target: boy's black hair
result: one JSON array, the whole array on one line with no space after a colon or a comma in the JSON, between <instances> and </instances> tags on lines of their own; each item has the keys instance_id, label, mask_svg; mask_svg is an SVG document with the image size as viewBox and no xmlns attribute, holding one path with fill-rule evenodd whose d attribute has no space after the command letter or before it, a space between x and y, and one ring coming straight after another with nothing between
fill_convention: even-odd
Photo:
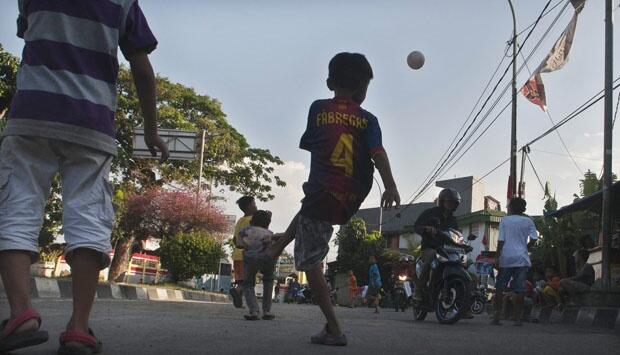
<instances>
[{"instance_id":1,"label":"boy's black hair","mask_svg":"<svg viewBox=\"0 0 620 355\"><path fill-rule=\"evenodd\" d=\"M253 226L261 227L267 229L268 229L271 222L271 219L272 215L270 211L260 210L258 210L253 216L250 223Z\"/></svg>"},{"instance_id":2,"label":"boy's black hair","mask_svg":"<svg viewBox=\"0 0 620 355\"><path fill-rule=\"evenodd\" d=\"M360 86L369 81L373 78L373 72L370 64L364 55L357 53L342 52L334 56L329 63L329 75L328 80L333 86L354 91L358 90Z\"/></svg>"},{"instance_id":3,"label":"boy's black hair","mask_svg":"<svg viewBox=\"0 0 620 355\"><path fill-rule=\"evenodd\" d=\"M255 201L254 197L250 196L244 196L240 198L236 201L236 202L240 209L245 213L250 204Z\"/></svg>"},{"instance_id":4,"label":"boy's black hair","mask_svg":"<svg viewBox=\"0 0 620 355\"><path fill-rule=\"evenodd\" d=\"M527 202L523 199L519 197L515 197L510 200L510 207L512 211L518 214L523 214L526 210Z\"/></svg>"}]
</instances>

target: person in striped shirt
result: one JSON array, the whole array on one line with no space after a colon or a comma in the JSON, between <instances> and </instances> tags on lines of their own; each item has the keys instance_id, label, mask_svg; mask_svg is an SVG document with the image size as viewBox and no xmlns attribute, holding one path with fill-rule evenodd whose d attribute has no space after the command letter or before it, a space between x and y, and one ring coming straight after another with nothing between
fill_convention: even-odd
<instances>
[{"instance_id":1,"label":"person in striped shirt","mask_svg":"<svg viewBox=\"0 0 620 355\"><path fill-rule=\"evenodd\" d=\"M60 339L59 354L84 354L101 352L101 343L89 328L89 315L93 304L100 270L106 268L109 262L111 228L113 224L112 187L108 180L112 160L117 154L114 123L116 107L116 84L119 66L117 56L119 48L130 64L144 118L145 141L154 156L160 151L162 162L169 156L166 144L157 134L155 77L147 55L156 48L157 43L136 0L18 0L19 10L17 35L25 41L17 82L17 91L12 101L6 125L1 137L0 154L0 272L10 307L10 318L0 325L0 353L47 342L48 333L40 330L41 318L30 302L29 267L38 257L37 240L52 179L58 173L62 181L63 215L63 231L66 243L66 258L72 268L73 288L73 313Z\"/></svg>"}]
</instances>

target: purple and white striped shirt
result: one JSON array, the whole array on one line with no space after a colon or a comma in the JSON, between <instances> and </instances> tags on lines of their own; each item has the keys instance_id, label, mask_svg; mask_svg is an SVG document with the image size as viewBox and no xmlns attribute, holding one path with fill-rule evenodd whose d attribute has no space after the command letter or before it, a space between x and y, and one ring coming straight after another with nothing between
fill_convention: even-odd
<instances>
[{"instance_id":1,"label":"purple and white striped shirt","mask_svg":"<svg viewBox=\"0 0 620 355\"><path fill-rule=\"evenodd\" d=\"M118 47L126 58L137 52L150 53L158 45L136 0L19 0L18 36L26 40L17 79L17 91L13 99L3 135L18 135L37 136L64 140L80 144L115 155L117 147L115 138L114 117L116 109L116 85L119 66L117 57Z\"/></svg>"}]
</instances>

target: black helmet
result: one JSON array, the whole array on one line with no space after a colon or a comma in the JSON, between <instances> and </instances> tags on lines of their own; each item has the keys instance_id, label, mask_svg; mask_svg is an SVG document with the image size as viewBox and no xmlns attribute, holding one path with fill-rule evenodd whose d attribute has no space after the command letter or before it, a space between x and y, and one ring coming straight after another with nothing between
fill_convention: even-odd
<instances>
[{"instance_id":1,"label":"black helmet","mask_svg":"<svg viewBox=\"0 0 620 355\"><path fill-rule=\"evenodd\" d=\"M446 188L441 191L438 198L438 204L439 202L440 206L442 201L451 201L456 202L458 206L459 205L461 201L461 197L459 192L454 189L450 188Z\"/></svg>"}]
</instances>

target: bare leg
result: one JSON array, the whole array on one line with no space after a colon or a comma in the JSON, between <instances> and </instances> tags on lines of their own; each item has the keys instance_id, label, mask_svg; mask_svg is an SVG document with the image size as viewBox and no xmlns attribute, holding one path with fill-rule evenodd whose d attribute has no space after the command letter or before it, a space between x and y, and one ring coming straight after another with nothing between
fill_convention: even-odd
<instances>
[{"instance_id":1,"label":"bare leg","mask_svg":"<svg viewBox=\"0 0 620 355\"><path fill-rule=\"evenodd\" d=\"M95 296L100 268L100 262L101 257L100 253L93 250L80 248L75 250L71 261L73 301L73 313L70 321L66 328L69 330L74 330L88 333L89 325L89 318Z\"/></svg>"},{"instance_id":2,"label":"bare leg","mask_svg":"<svg viewBox=\"0 0 620 355\"><path fill-rule=\"evenodd\" d=\"M328 332L336 336L342 335L340 325L336 317L333 306L330 299L327 283L320 267L306 272L310 287L314 291L315 299L321 310L326 318L328 326Z\"/></svg>"},{"instance_id":3,"label":"bare leg","mask_svg":"<svg viewBox=\"0 0 620 355\"><path fill-rule=\"evenodd\" d=\"M298 219L298 213L293 219L286 231L284 233L280 234L278 239L274 243L266 252L267 255L273 259L277 259L281 254L284 249L295 239L295 232L297 227Z\"/></svg>"},{"instance_id":4,"label":"bare leg","mask_svg":"<svg viewBox=\"0 0 620 355\"><path fill-rule=\"evenodd\" d=\"M10 307L10 319L14 319L32 307L29 291L30 291L30 272L31 258L29 252L19 251L4 251L0 253L0 272ZM39 325L36 320L30 320L15 330L17 333L27 330L37 329Z\"/></svg>"},{"instance_id":5,"label":"bare leg","mask_svg":"<svg viewBox=\"0 0 620 355\"><path fill-rule=\"evenodd\" d=\"M512 320L514 321L514 325L519 326L522 324L521 319L524 301L524 295L525 294L521 293L519 294L515 294L513 297L513 309Z\"/></svg>"}]
</instances>

